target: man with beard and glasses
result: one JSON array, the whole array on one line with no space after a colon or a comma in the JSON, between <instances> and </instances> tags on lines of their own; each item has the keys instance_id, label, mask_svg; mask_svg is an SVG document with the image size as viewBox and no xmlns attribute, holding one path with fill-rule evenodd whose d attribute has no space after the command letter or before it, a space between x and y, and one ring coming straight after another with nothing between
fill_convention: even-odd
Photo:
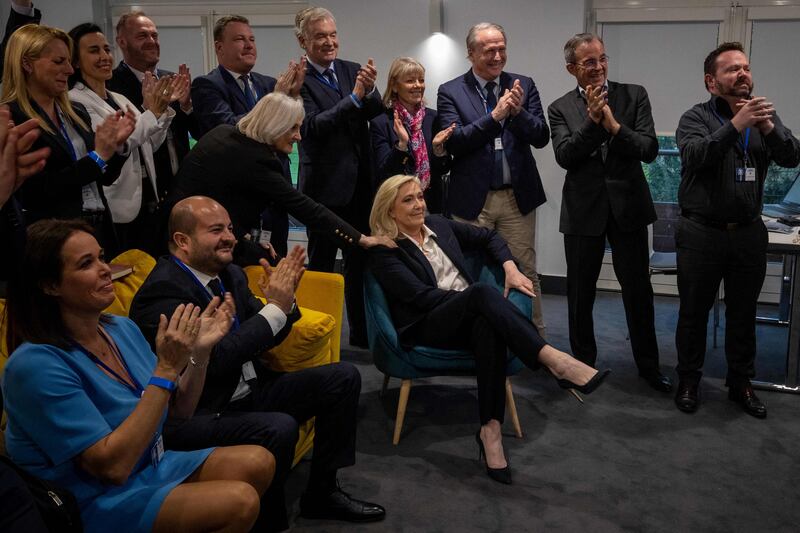
<instances>
[{"instance_id":1,"label":"man with beard and glasses","mask_svg":"<svg viewBox=\"0 0 800 533\"><path fill-rule=\"evenodd\" d=\"M182 200L173 207L169 217L170 255L161 258L133 299L130 314L150 343L154 342L160 315L170 315L180 303L206 304L213 296L231 292L236 306L235 320L230 332L214 347L207 362L190 360L191 365L208 365L205 383L195 414L189 419L168 419L164 428L165 446L177 450L189 450L221 445L258 444L272 452L277 463L272 484L262 498L262 510L254 531L278 531L289 527L282 488L291 469L300 424L315 416L314 448L307 488L300 501L300 513L305 518L323 518L359 522L382 520L386 512L381 506L353 498L339 488L337 470L355 464L356 417L361 384L360 374L352 364L341 362L285 373L272 371L261 362L261 354L282 342L301 315L294 301L295 290L304 271L305 252L297 246L273 269L262 263L270 278L265 290L266 306L250 291L245 272L232 263L235 238L228 212L216 201L204 196L193 196Z\"/></svg>"},{"instance_id":2,"label":"man with beard and glasses","mask_svg":"<svg viewBox=\"0 0 800 533\"><path fill-rule=\"evenodd\" d=\"M720 45L705 58L703 83L712 96L709 101L696 105L681 116L676 134L682 165L678 197L681 215L675 229L680 307L676 335L679 383L675 399L678 410L691 413L699 407L699 385L705 353L708 316L722 279L725 285L726 321L725 353L728 365L726 384L729 389L729 399L741 405L745 412L758 418L766 417L766 407L753 392L750 380L755 374L754 365L756 346L755 324L757 301L766 272L767 230L761 218L764 182L770 162L787 167L797 166L800 161L800 143L780 121L771 102L762 96L752 96L753 82L748 60L741 43L729 42Z\"/></svg>"}]
</instances>

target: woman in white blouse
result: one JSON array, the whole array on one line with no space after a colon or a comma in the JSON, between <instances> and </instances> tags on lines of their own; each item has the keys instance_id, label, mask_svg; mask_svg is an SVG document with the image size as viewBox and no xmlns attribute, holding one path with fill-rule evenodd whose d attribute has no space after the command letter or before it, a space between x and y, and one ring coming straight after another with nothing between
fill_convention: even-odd
<instances>
[{"instance_id":1,"label":"woman in white blouse","mask_svg":"<svg viewBox=\"0 0 800 533\"><path fill-rule=\"evenodd\" d=\"M85 23L75 27L68 33L74 42L72 62L75 72L70 79L69 99L83 104L89 112L94 129L108 116L121 111L131 110L137 117L136 128L127 141L131 154L121 171L120 176L112 185L103 188L114 222L120 251L132 248L150 249L152 239L157 231L155 208L158 202L158 192L153 153L164 142L175 111L168 105L189 90L189 79L185 76L155 79L150 73L146 74L142 87L144 112L142 114L124 95L107 90L105 84L112 75L113 59L108 41L98 26L92 23Z\"/></svg>"}]
</instances>

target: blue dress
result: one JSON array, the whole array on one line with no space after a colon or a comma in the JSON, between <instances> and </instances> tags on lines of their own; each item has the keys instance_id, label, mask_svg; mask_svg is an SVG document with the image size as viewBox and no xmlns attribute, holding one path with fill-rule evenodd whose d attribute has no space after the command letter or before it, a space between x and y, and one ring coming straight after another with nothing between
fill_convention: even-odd
<instances>
[{"instance_id":1,"label":"blue dress","mask_svg":"<svg viewBox=\"0 0 800 533\"><path fill-rule=\"evenodd\" d=\"M6 367L3 384L8 423L5 434L8 453L15 462L33 474L52 481L72 491L78 500L86 532L150 531L163 502L170 491L195 471L212 452L213 448L189 452L166 452L157 467L152 465L150 449L160 435L166 411L150 444L137 463L126 483L121 486L105 484L82 469L72 459L116 429L132 412L140 400L132 390L104 373L79 349L64 350L51 345L24 343L12 354ZM111 321L103 326L116 343L132 374L143 386L147 383L156 365L156 358L137 326L127 318L110 317Z\"/></svg>"}]
</instances>

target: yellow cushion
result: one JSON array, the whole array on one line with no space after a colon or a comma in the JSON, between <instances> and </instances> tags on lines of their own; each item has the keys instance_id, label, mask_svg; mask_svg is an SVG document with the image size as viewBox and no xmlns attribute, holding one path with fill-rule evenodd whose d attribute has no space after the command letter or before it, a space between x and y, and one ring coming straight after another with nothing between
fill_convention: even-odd
<instances>
[{"instance_id":1,"label":"yellow cushion","mask_svg":"<svg viewBox=\"0 0 800 533\"><path fill-rule=\"evenodd\" d=\"M275 371L288 372L319 366L331 362L331 340L335 329L336 321L330 314L300 307L301 318L293 324L291 332L281 344L268 351L264 355L264 360L268 367Z\"/></svg>"},{"instance_id":2,"label":"yellow cushion","mask_svg":"<svg viewBox=\"0 0 800 533\"><path fill-rule=\"evenodd\" d=\"M136 249L125 251L110 262L116 264L130 265L134 268L132 273L119 279L114 281L115 301L104 311L107 313L126 317L128 316L133 298L148 276L155 266L156 262L151 256L144 252Z\"/></svg>"}]
</instances>

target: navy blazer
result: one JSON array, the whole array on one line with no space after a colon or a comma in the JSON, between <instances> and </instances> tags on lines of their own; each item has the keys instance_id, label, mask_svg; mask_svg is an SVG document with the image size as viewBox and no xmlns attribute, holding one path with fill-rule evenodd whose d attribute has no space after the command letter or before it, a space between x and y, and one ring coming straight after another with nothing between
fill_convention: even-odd
<instances>
[{"instance_id":1,"label":"navy blazer","mask_svg":"<svg viewBox=\"0 0 800 533\"><path fill-rule=\"evenodd\" d=\"M42 171L28 178L16 194L25 211L24 215L26 226L42 218L56 218L67 219L80 217L83 211L82 187L91 183L96 183L101 200L106 209L107 219L111 220L111 214L101 186L111 185L118 177L127 157L116 154L109 160L105 173L88 155L73 161L72 151L59 131L59 127L53 124L45 112L32 102L41 116L54 133L48 133L43 129L30 150L36 150L45 146L50 148L51 152ZM94 149L94 134L91 128L91 120L88 113L80 103L72 102L73 108L89 129L85 130L76 124L75 129L84 141L88 153ZM16 101L9 103L12 120L19 125L30 118L20 108Z\"/></svg>"},{"instance_id":2,"label":"navy blazer","mask_svg":"<svg viewBox=\"0 0 800 533\"><path fill-rule=\"evenodd\" d=\"M196 77L192 82L191 95L194 115L196 114L199 127L199 136L203 135L218 125L223 124L235 125L241 117L249 111L243 92L234 77L220 64L206 75ZM256 101L273 91L277 79L251 71L249 75L254 88Z\"/></svg>"},{"instance_id":3,"label":"navy blazer","mask_svg":"<svg viewBox=\"0 0 800 533\"><path fill-rule=\"evenodd\" d=\"M519 79L524 93L524 99L521 112L516 116L509 116L505 121L505 126L493 120L490 114L486 112L478 82L470 69L466 74L439 86L437 106L441 124L457 123L456 129L446 144L448 152L453 156L449 189L459 193L448 195L448 210L453 214L469 220L476 219L483 207L491 184L490 170L494 163L494 139L501 135L505 155L510 168L512 186L519 210L524 215L545 202L546 198L537 167L530 147L542 148L548 144L550 134L535 84L530 77L504 72L500 76L500 94L511 88L515 79Z\"/></svg>"},{"instance_id":4,"label":"navy blazer","mask_svg":"<svg viewBox=\"0 0 800 533\"><path fill-rule=\"evenodd\" d=\"M350 96L360 67L357 63L336 59L334 65L340 93L321 80L313 66L309 63L301 93L306 113L301 130L302 138L299 144L300 165L299 170L299 183L301 191L325 205L335 207L347 205L353 197L358 182L373 188L370 136L368 126L369 120L383 113L384 107L377 89L364 97L360 109Z\"/></svg>"},{"instance_id":5,"label":"navy blazer","mask_svg":"<svg viewBox=\"0 0 800 533\"><path fill-rule=\"evenodd\" d=\"M404 152L397 149L398 138L394 128L394 111L389 109L370 121L370 129L373 154L375 161L375 176L378 184L391 177L398 174L416 175L416 162L410 148ZM442 129L439 123L437 111L426 107L422 127L422 133L425 140L431 172L430 187L424 192L429 213L442 213L442 175L449 171L451 159L449 155L442 157L434 157L432 142L436 134Z\"/></svg>"},{"instance_id":6,"label":"navy blazer","mask_svg":"<svg viewBox=\"0 0 800 533\"><path fill-rule=\"evenodd\" d=\"M429 261L414 243L405 237L397 240L398 248L375 247L369 250L369 267L386 294L395 327L400 336L425 316L428 312L455 295L456 291L439 289L435 275ZM425 218L425 225L436 234L435 241L470 285L474 282L466 267L464 252L487 252L489 256L501 264L514 259L505 242L494 230L454 221L439 215L431 215Z\"/></svg>"},{"instance_id":7,"label":"navy blazer","mask_svg":"<svg viewBox=\"0 0 800 533\"><path fill-rule=\"evenodd\" d=\"M552 103L548 108L556 162L567 171L563 189L559 231L566 234L597 236L604 234L610 211L622 231L633 231L654 222L657 218L650 192L642 167L642 162L652 162L658 154L658 144L650 105L646 90L639 85L623 84L608 81L608 104L621 128L614 138L600 125L590 119L586 110L586 104L577 87ZM605 159L603 155L603 142L607 146Z\"/></svg>"},{"instance_id":8,"label":"navy blazer","mask_svg":"<svg viewBox=\"0 0 800 533\"><path fill-rule=\"evenodd\" d=\"M218 410L226 406L238 384L242 363L253 361L259 380L269 371L260 365L259 358L264 351L281 343L291 330L293 324L300 316L298 309L288 316L286 324L277 334L273 333L267 321L257 314L264 305L249 289L246 275L240 267L230 264L219 275L225 290L231 293L234 299L239 326L228 333L212 350L204 387L197 407ZM161 314L170 317L178 305L191 303L204 308L212 300L207 291L169 256L162 256L133 299L129 316L139 327L155 352L155 339Z\"/></svg>"}]
</instances>

